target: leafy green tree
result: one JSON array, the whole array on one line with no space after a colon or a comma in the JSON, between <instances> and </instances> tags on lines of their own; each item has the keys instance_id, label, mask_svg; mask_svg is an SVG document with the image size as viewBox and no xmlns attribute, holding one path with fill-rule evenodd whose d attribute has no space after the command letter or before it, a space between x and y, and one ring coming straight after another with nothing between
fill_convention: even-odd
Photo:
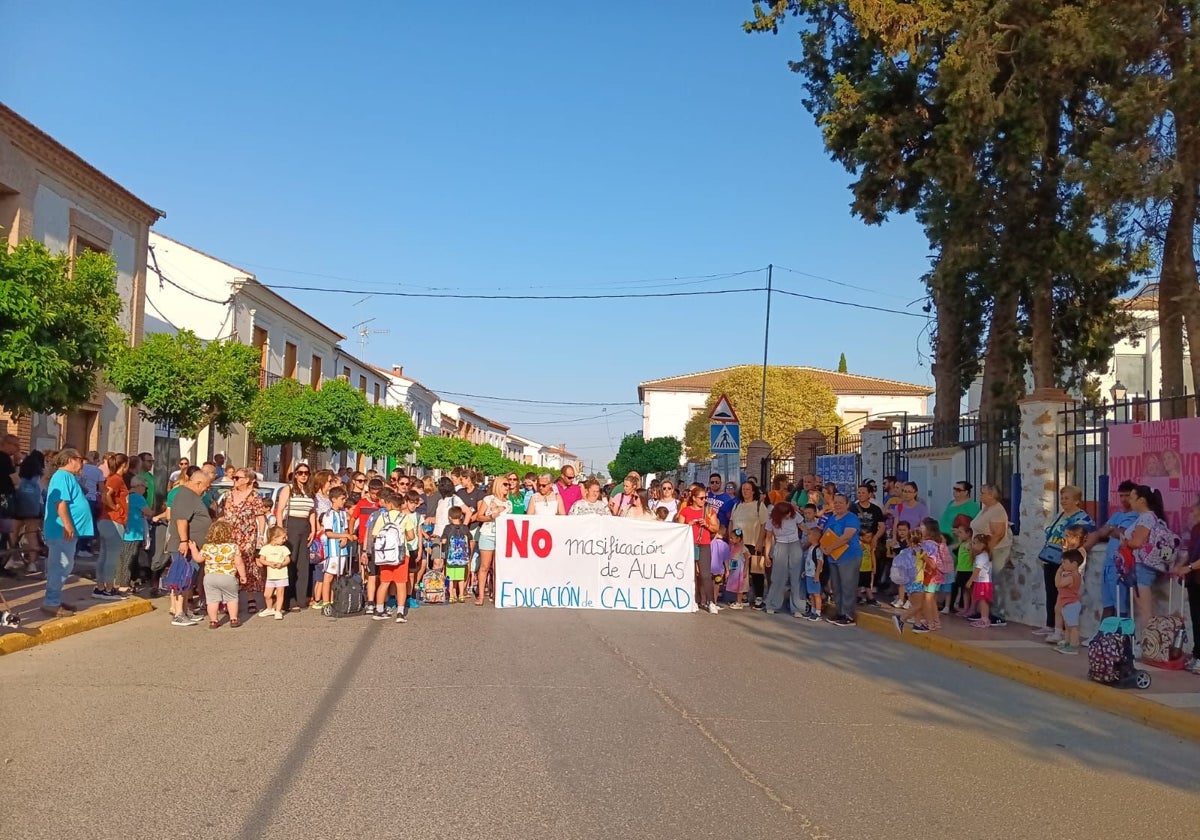
<instances>
[{"instance_id":1,"label":"leafy green tree","mask_svg":"<svg viewBox=\"0 0 1200 840\"><path fill-rule=\"evenodd\" d=\"M610 475L622 477L635 470L642 475L676 469L679 465L683 444L676 438L667 436L646 440L638 433L633 433L624 437L613 461L608 464Z\"/></svg>"},{"instance_id":2,"label":"leafy green tree","mask_svg":"<svg viewBox=\"0 0 1200 840\"><path fill-rule=\"evenodd\" d=\"M836 412L837 397L826 384L809 372L794 368L770 366L767 371L764 438L776 452L792 452L795 433L812 427L830 435L842 423ZM696 413L686 425L683 443L689 460L706 461L712 456L709 447L709 414L722 394L727 395L735 411L756 415L761 396L762 372L759 366L740 366L730 371L714 384L703 411ZM743 428L741 439L743 457L751 437Z\"/></svg>"},{"instance_id":3,"label":"leafy green tree","mask_svg":"<svg viewBox=\"0 0 1200 840\"><path fill-rule=\"evenodd\" d=\"M301 444L306 453L329 449L340 451L351 450L362 429L367 407L365 398L347 382L340 380L327 381L319 392L292 379L285 379L259 392L251 406L249 428L259 442L268 445L277 445L295 442Z\"/></svg>"},{"instance_id":4,"label":"leafy green tree","mask_svg":"<svg viewBox=\"0 0 1200 840\"><path fill-rule=\"evenodd\" d=\"M300 442L306 449L317 448L318 432L313 420L316 392L310 387L290 378L283 379L258 393L252 403L248 426L258 442L269 446Z\"/></svg>"},{"instance_id":5,"label":"leafy green tree","mask_svg":"<svg viewBox=\"0 0 1200 840\"><path fill-rule=\"evenodd\" d=\"M925 229L935 259L926 280L937 327L933 335L937 419L956 426L960 398L986 356L984 403L1021 396L1026 364L1032 369L1035 387L1073 384L1106 362L1116 339L1129 327L1110 303L1144 264L1142 252L1121 230L1111 195L1091 172L1127 169L1139 154L1121 145L1124 119L1098 91L1128 93L1122 86L1126 50L1145 24L1124 5L1091 0L1068 4L1041 0L1013 3L973 0L915 3L904 0L777 0L756 5L746 31L775 31L788 15L802 18L801 57L790 66L804 77L808 107L822 128L827 150L854 175L852 212L877 225L893 213L913 213Z\"/></svg>"},{"instance_id":6,"label":"leafy green tree","mask_svg":"<svg viewBox=\"0 0 1200 840\"><path fill-rule=\"evenodd\" d=\"M424 436L417 442L416 463L427 469L449 470L455 467L469 465L475 448L468 442L457 438L449 438L437 436Z\"/></svg>"},{"instance_id":7,"label":"leafy green tree","mask_svg":"<svg viewBox=\"0 0 1200 840\"><path fill-rule=\"evenodd\" d=\"M842 373L847 373L848 371L847 360L844 351L840 356L837 369L837 372Z\"/></svg>"},{"instance_id":8,"label":"leafy green tree","mask_svg":"<svg viewBox=\"0 0 1200 840\"><path fill-rule=\"evenodd\" d=\"M496 446L485 443L475 446L468 465L481 471L486 475L493 476L504 474L509 468L510 462Z\"/></svg>"},{"instance_id":9,"label":"leafy green tree","mask_svg":"<svg viewBox=\"0 0 1200 840\"><path fill-rule=\"evenodd\" d=\"M409 416L403 410L379 405L369 405L364 412L360 430L352 448L356 452L376 457L389 457L403 458L412 452L418 437L417 429Z\"/></svg>"},{"instance_id":10,"label":"leafy green tree","mask_svg":"<svg viewBox=\"0 0 1200 840\"><path fill-rule=\"evenodd\" d=\"M11 251L0 245L0 405L13 412L64 413L92 399L100 374L114 359L127 338L117 323L123 307L116 288L116 264L110 255L84 251L76 256L73 267L66 254L52 254L43 244L27 239Z\"/></svg>"},{"instance_id":11,"label":"leafy green tree","mask_svg":"<svg viewBox=\"0 0 1200 840\"><path fill-rule=\"evenodd\" d=\"M162 333L149 335L136 347L122 349L106 374L110 383L136 405L144 418L169 425L186 437L195 437L201 429L211 424L223 435L227 435L233 425L246 421L259 387L260 352L255 348L232 341L202 342L192 331L184 330L175 335Z\"/></svg>"},{"instance_id":12,"label":"leafy green tree","mask_svg":"<svg viewBox=\"0 0 1200 840\"><path fill-rule=\"evenodd\" d=\"M351 450L359 438L369 405L363 394L342 378L325 382L310 400L313 415L310 419L316 435L314 441L321 449L331 449L338 452Z\"/></svg>"}]
</instances>

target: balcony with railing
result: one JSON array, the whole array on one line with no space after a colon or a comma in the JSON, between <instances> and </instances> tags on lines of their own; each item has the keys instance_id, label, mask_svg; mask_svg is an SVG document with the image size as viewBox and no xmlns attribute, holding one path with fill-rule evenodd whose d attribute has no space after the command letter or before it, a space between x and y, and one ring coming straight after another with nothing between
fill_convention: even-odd
<instances>
[{"instance_id":1,"label":"balcony with railing","mask_svg":"<svg viewBox=\"0 0 1200 840\"><path fill-rule=\"evenodd\" d=\"M260 389L269 387L276 384L284 378L282 375L268 372L266 369L260 369Z\"/></svg>"}]
</instances>

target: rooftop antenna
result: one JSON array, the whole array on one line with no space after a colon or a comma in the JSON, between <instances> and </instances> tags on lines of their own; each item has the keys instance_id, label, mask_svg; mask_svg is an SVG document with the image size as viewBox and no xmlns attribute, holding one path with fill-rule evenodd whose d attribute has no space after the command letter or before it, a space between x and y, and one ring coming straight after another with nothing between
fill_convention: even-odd
<instances>
[{"instance_id":1,"label":"rooftop antenna","mask_svg":"<svg viewBox=\"0 0 1200 840\"><path fill-rule=\"evenodd\" d=\"M371 318L357 324L352 327L352 331L357 331L359 335L360 353L360 358L364 358L365 354L365 347L367 343L369 334L389 334L390 330L386 329L378 330L367 329L366 325L377 319Z\"/></svg>"}]
</instances>

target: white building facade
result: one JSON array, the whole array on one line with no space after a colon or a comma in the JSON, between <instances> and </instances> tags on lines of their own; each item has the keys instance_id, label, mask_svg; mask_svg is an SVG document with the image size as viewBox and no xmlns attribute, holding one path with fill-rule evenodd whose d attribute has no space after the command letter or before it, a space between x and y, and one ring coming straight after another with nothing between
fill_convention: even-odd
<instances>
[{"instance_id":1,"label":"white building facade","mask_svg":"<svg viewBox=\"0 0 1200 840\"><path fill-rule=\"evenodd\" d=\"M187 328L203 340L232 340L260 349L260 387L268 387L286 377L318 389L329 379L344 378L363 393L368 403L382 405L388 382L378 369L352 356L339 345L345 337L260 283L253 273L153 231L149 240L149 279L145 293L146 331L174 333ZM259 446L243 427L235 427L226 438L207 428L195 440L179 438L175 431L142 421L142 438L155 440L156 459L167 463L182 454L201 462L220 452L234 465L250 465L270 481L286 477L301 454L299 446ZM358 466L360 461L354 453L325 453L320 466ZM365 459L367 467L377 466L373 459Z\"/></svg>"}]
</instances>

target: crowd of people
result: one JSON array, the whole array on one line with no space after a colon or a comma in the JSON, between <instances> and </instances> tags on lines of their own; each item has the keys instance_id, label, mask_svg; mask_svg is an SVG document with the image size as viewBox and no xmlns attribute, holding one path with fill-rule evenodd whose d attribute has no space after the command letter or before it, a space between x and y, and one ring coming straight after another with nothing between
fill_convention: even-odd
<instances>
[{"instance_id":1,"label":"crowd of people","mask_svg":"<svg viewBox=\"0 0 1200 840\"><path fill-rule=\"evenodd\" d=\"M0 499L10 498L0 519L0 540L40 542L47 585L42 610L52 618L76 611L61 595L79 550L97 557L93 599L169 594L171 621L177 626L210 625L239 627L246 613L282 620L286 614L332 606L335 580L355 568L365 582L367 616L404 623L423 600L484 605L492 596L497 520L505 514L625 517L689 525L694 543L696 604L708 613L747 608L845 627L855 624L858 606L891 608L897 632L933 633L953 614L980 630L1004 624L1004 579L1011 567L1012 530L998 489L955 482L952 501L935 517L914 482L884 477L881 496L874 481L864 480L850 497L816 475L776 476L768 489L751 477L737 484L712 473L707 484L680 485L669 476L647 482L634 471L615 486L591 478L580 482L570 464L559 472L491 477L461 466L441 478L296 466L272 505L259 491L259 475L249 468L226 465L220 456L197 466L182 457L163 488L157 486L151 453L98 455L64 448L49 461L38 451L19 458L15 437L0 438ZM1108 541L1100 597L1104 616L1133 614L1140 628L1154 615L1150 586L1161 576L1184 580L1195 627L1200 618L1200 503L1195 510L1186 559L1167 556L1161 495L1129 481L1119 487L1120 508L1099 528L1085 512L1080 489L1066 485L1040 555L1046 595L1045 627L1034 630L1065 655L1078 654L1083 591L1081 574L1091 547ZM220 478L230 486L218 495L211 484ZM1186 666L1200 674L1196 650ZM19 558L2 569L12 575Z\"/></svg>"}]
</instances>

